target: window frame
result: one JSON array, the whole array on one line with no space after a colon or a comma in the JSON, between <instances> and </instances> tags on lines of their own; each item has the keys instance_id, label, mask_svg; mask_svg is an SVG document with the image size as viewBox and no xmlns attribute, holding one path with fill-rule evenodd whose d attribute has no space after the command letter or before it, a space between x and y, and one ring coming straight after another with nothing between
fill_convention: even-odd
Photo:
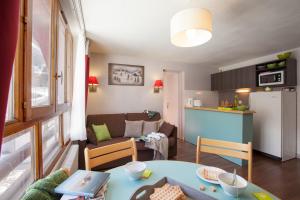
<instances>
[{"instance_id":1,"label":"window frame","mask_svg":"<svg viewBox=\"0 0 300 200\"><path fill-rule=\"evenodd\" d=\"M67 55L68 35L68 28L66 20L64 15L61 9L60 5L58 5L57 17L56 22L57 26L56 27L57 31L56 29L56 47L60 46L59 45L59 20L62 20L63 24L64 32L64 40L65 44L64 53L64 74L62 78L63 78L64 86L64 103L60 104L59 104L57 100L58 90L58 81L60 80L58 76L58 51L56 51L56 58L55 77L55 97L56 107L56 111L63 111L67 110L70 106L70 103L68 102L67 95L68 90L67 81L67 59L68 59Z\"/></svg>"},{"instance_id":2,"label":"window frame","mask_svg":"<svg viewBox=\"0 0 300 200\"><path fill-rule=\"evenodd\" d=\"M52 7L51 8L51 18L52 22L51 27L51 39L51 49L51 70L52 74L51 78L52 106L31 108L31 49L32 51L31 42L32 26L31 22L32 12L32 0L20 0L20 14L19 33L17 47L14 64L14 77L15 75L14 84L14 110L15 120L9 121L5 123L4 133L4 137L12 135L31 127L34 127L34 141L33 143L35 150L34 154L35 158L35 180L41 178L45 175L49 174L66 149L71 145L71 141L63 142L64 135L63 124L63 116L64 112L71 112L72 90L71 93L71 99L65 98L66 100L62 107L56 107L56 81L54 76L56 69L55 65L56 61L57 45L56 47L57 27L56 20L60 11L59 0L51 0ZM49 166L45 173L43 172L42 147L42 142L41 127L42 123L56 116L59 117L60 123L60 134L59 136L62 147ZM66 64L66 70L70 67L72 73L71 78L71 89L73 89L73 49L66 50L65 57L65 62L69 60ZM71 40L70 48L74 48L73 47L73 37L67 23L65 20L66 30L66 47ZM70 83L66 83L66 89Z\"/></svg>"},{"instance_id":3,"label":"window frame","mask_svg":"<svg viewBox=\"0 0 300 200\"><path fill-rule=\"evenodd\" d=\"M8 137L14 137L10 140L13 140L22 135L28 131L29 131L30 137L30 154L31 164L32 170L31 168L32 181L29 185L33 183L36 179L37 181L37 175L36 170L37 172L37 167L35 163L36 163L37 158L36 155L36 148L35 143L34 143L36 139L35 140L36 135L35 132L36 130L34 126L30 126L26 128L19 131L14 134L13 134ZM13 170L11 170L12 172L15 168L14 166ZM24 191L21 192L25 192L25 189Z\"/></svg>"},{"instance_id":4,"label":"window frame","mask_svg":"<svg viewBox=\"0 0 300 200\"><path fill-rule=\"evenodd\" d=\"M24 88L24 98L25 120L27 121L40 118L50 114L55 113L55 76L54 78L55 72L55 68L54 70L56 56L55 55L56 43L55 45L56 35L56 17L55 12L56 14L57 1L52 1L48 0L51 5L51 11L50 15L51 21L51 34L50 39L51 43L50 48L50 89L49 87L50 95L50 104L46 106L36 107L32 107L31 103L32 99L32 40L32 20L33 4L33 0L28 0L26 10L27 11L25 17L27 17L27 27L25 33L25 49L26 47L25 55L25 66L24 77L25 81Z\"/></svg>"}]
</instances>

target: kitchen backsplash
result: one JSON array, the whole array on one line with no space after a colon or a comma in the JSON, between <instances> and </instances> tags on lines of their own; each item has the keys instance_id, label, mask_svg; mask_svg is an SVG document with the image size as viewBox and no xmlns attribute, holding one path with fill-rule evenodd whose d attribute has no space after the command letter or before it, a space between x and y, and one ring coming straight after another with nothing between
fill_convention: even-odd
<instances>
[{"instance_id":1,"label":"kitchen backsplash","mask_svg":"<svg viewBox=\"0 0 300 200\"><path fill-rule=\"evenodd\" d=\"M226 100L230 102L228 103L233 103L234 101L235 94L236 95L240 96L239 97L239 101L240 99L243 103L243 104L248 106L249 104L249 94L251 93L237 93L234 91L220 91L219 94L219 105L220 105L222 101L226 101Z\"/></svg>"}]
</instances>

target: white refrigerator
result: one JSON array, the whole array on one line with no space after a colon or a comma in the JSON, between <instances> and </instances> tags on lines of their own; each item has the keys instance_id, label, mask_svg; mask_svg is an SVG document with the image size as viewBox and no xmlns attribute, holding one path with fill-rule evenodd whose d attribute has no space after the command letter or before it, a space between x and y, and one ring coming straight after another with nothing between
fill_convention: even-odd
<instances>
[{"instance_id":1,"label":"white refrigerator","mask_svg":"<svg viewBox=\"0 0 300 200\"><path fill-rule=\"evenodd\" d=\"M272 92L254 92L250 93L249 103L250 109L256 112L254 115L254 126L253 149L257 150L259 151L281 159L283 161L285 161L296 157L297 121L297 115L296 92L282 91L274 91Z\"/></svg>"}]
</instances>

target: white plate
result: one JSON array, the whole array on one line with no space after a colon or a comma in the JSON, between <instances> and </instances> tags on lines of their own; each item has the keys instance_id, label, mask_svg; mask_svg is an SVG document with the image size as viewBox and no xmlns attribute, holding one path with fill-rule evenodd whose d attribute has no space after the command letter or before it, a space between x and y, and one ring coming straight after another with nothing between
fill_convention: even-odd
<instances>
[{"instance_id":1,"label":"white plate","mask_svg":"<svg viewBox=\"0 0 300 200\"><path fill-rule=\"evenodd\" d=\"M218 180L214 181L215 180L206 179L203 175L203 171L204 169L216 171L220 173L225 173L226 171L222 169L216 167L206 166L203 166L199 167L196 171L196 175L201 179L207 182L214 184L219 184Z\"/></svg>"}]
</instances>

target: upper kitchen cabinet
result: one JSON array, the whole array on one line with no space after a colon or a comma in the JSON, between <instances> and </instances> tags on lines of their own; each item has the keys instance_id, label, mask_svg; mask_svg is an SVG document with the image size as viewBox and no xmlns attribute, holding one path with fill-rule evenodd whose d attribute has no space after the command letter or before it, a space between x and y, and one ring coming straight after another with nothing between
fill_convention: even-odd
<instances>
[{"instance_id":1,"label":"upper kitchen cabinet","mask_svg":"<svg viewBox=\"0 0 300 200\"><path fill-rule=\"evenodd\" d=\"M240 68L233 71L236 71L236 84L234 89L243 88L256 88L256 67L254 66L250 66L248 67Z\"/></svg>"},{"instance_id":2,"label":"upper kitchen cabinet","mask_svg":"<svg viewBox=\"0 0 300 200\"><path fill-rule=\"evenodd\" d=\"M250 66L248 67L247 67L231 70L226 71L217 73L211 75L211 87L213 91L222 91L235 89L242 88L255 88L256 86L256 70L255 66Z\"/></svg>"},{"instance_id":3,"label":"upper kitchen cabinet","mask_svg":"<svg viewBox=\"0 0 300 200\"><path fill-rule=\"evenodd\" d=\"M218 72L220 73L211 74L211 90L214 91L218 91L223 89L222 82L223 77L223 73L222 72Z\"/></svg>"}]
</instances>

